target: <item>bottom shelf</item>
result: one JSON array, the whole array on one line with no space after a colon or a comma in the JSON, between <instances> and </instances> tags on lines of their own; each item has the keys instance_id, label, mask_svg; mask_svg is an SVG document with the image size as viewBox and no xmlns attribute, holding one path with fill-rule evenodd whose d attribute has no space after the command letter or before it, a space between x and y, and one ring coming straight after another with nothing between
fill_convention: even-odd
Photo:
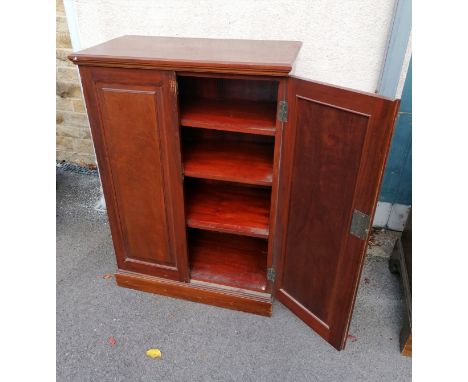
<instances>
[{"instance_id":1,"label":"bottom shelf","mask_svg":"<svg viewBox=\"0 0 468 382\"><path fill-rule=\"evenodd\" d=\"M267 240L250 237L189 229L189 255L191 271L191 279L206 282L244 289L265 292L267 284L267 277L266 273L268 244Z\"/></svg>"}]
</instances>

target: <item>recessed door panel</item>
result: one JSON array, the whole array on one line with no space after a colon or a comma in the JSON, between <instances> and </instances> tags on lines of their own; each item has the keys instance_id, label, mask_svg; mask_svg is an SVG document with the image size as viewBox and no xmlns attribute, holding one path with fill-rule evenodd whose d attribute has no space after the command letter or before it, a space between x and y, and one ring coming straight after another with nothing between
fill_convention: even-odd
<instances>
[{"instance_id":1,"label":"recessed door panel","mask_svg":"<svg viewBox=\"0 0 468 382\"><path fill-rule=\"evenodd\" d=\"M165 198L164 176L161 158L160 122L158 112L158 100L161 104L161 88L157 86L138 89L116 85L100 85L98 90L102 112L102 117L108 158L114 183L114 190L118 206L126 252L126 258L140 259L152 263L175 265L174 254L169 251L169 237Z\"/></svg>"}]
</instances>

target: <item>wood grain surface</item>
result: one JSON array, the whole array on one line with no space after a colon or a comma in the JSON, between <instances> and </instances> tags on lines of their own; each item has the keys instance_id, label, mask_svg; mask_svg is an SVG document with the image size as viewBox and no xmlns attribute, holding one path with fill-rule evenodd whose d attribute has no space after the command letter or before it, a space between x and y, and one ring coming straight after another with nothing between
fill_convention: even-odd
<instances>
[{"instance_id":1,"label":"wood grain surface","mask_svg":"<svg viewBox=\"0 0 468 382\"><path fill-rule=\"evenodd\" d=\"M274 102L257 102L233 100L188 99L185 99L180 106L180 112L181 124L185 126L248 133L254 134L271 135L275 135L276 115L277 106Z\"/></svg>"},{"instance_id":2,"label":"wood grain surface","mask_svg":"<svg viewBox=\"0 0 468 382\"><path fill-rule=\"evenodd\" d=\"M161 37L125 35L78 52L73 53L68 57L71 61L80 65L107 66L113 66L157 69L239 73L248 74L263 74L283 76L289 74L302 42L295 41L249 40L221 39Z\"/></svg>"},{"instance_id":3,"label":"wood grain surface","mask_svg":"<svg viewBox=\"0 0 468 382\"><path fill-rule=\"evenodd\" d=\"M188 227L204 229L219 232L230 233L262 238L269 238L269 219L271 190L264 188L246 187L226 182L195 181L186 183L185 193L186 197L186 218Z\"/></svg>"},{"instance_id":4,"label":"wood grain surface","mask_svg":"<svg viewBox=\"0 0 468 382\"><path fill-rule=\"evenodd\" d=\"M281 247L276 284L276 297L334 346L338 349L344 348L365 253L367 241L350 234L352 215L355 209L367 214L372 221L395 119L398 103L373 95L356 92L301 79L290 78L288 97L290 115L285 130L284 150L280 190L279 221L277 235Z\"/></svg>"},{"instance_id":5,"label":"wood grain surface","mask_svg":"<svg viewBox=\"0 0 468 382\"><path fill-rule=\"evenodd\" d=\"M230 286L245 289L260 291L265 291L267 282L266 274L267 262L267 241L262 239L197 230L192 230L189 233L189 256L191 272L191 279Z\"/></svg>"},{"instance_id":6,"label":"wood grain surface","mask_svg":"<svg viewBox=\"0 0 468 382\"><path fill-rule=\"evenodd\" d=\"M184 144L183 160L184 164L184 174L187 176L208 179L221 180L258 185L271 186L273 173L273 146L270 144L250 142L206 140L204 141L191 141Z\"/></svg>"}]
</instances>

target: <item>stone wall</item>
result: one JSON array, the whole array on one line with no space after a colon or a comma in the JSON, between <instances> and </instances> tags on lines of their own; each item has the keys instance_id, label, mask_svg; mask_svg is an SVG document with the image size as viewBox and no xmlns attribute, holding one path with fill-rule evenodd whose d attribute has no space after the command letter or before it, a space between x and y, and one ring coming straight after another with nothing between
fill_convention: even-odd
<instances>
[{"instance_id":1,"label":"stone wall","mask_svg":"<svg viewBox=\"0 0 468 382\"><path fill-rule=\"evenodd\" d=\"M62 0L56 0L56 159L83 165L95 165L96 161L84 102L77 67L67 60L67 55L72 52L72 47L66 17Z\"/></svg>"}]
</instances>

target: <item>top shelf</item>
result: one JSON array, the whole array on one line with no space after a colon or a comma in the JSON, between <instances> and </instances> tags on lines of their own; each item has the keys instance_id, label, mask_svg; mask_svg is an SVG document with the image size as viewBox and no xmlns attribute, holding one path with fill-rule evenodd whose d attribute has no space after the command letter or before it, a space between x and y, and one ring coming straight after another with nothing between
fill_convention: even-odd
<instances>
[{"instance_id":1,"label":"top shelf","mask_svg":"<svg viewBox=\"0 0 468 382\"><path fill-rule=\"evenodd\" d=\"M275 135L276 127L276 103L272 102L265 102L230 100L190 99L184 99L180 106L181 111L181 123L183 126L218 130L230 131L263 135Z\"/></svg>"}]
</instances>

